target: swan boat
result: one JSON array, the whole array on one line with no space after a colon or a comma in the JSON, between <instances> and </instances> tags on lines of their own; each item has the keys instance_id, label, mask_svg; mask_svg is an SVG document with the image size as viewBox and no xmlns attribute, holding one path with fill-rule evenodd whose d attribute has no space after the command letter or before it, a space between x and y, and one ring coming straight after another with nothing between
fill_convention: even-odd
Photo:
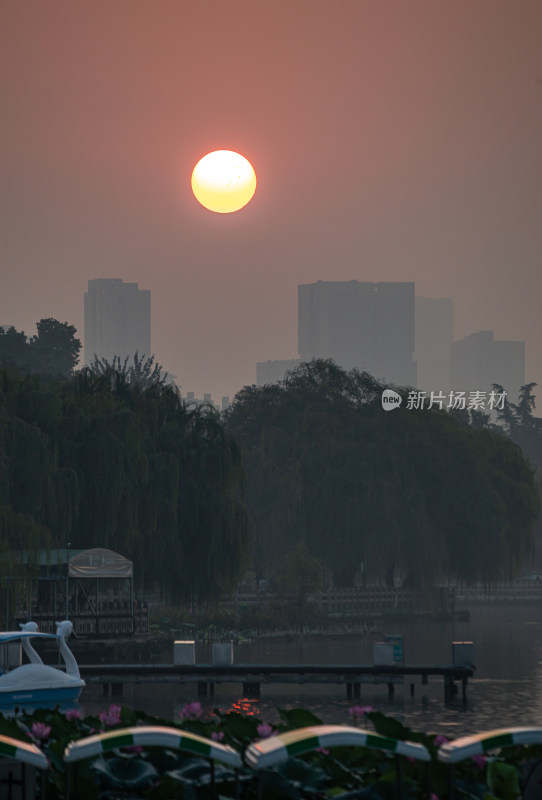
<instances>
[{"instance_id":1,"label":"swan boat","mask_svg":"<svg viewBox=\"0 0 542 800\"><path fill-rule=\"evenodd\" d=\"M72 623L67 620L57 623L57 634L39 633L36 622L29 622L22 625L20 631L6 632L0 633L0 645L20 641L29 662L15 667L0 675L0 707L19 705L29 705L36 706L42 704L63 703L77 700L85 684L80 675L78 666L74 656L67 644L67 640L73 629ZM65 670L44 664L40 656L32 646L30 639L43 639L56 640L65 665Z\"/></svg>"}]
</instances>

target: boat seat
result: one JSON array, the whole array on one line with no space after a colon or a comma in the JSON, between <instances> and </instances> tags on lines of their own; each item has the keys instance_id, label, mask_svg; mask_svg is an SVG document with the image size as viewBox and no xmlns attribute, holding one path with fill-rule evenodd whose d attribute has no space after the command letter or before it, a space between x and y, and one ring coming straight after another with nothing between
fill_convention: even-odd
<instances>
[{"instance_id":1,"label":"boat seat","mask_svg":"<svg viewBox=\"0 0 542 800\"><path fill-rule=\"evenodd\" d=\"M362 747L381 751L397 757L404 756L410 759L425 762L427 766L427 796L431 796L430 786L429 765L431 755L425 746L419 743L393 739L374 732L349 726L333 725L314 725L278 734L251 744L246 750L245 759L248 765L256 770L264 770L286 761L301 754L321 748L343 746ZM402 796L402 785L399 761L396 757L396 780L400 798ZM259 796L263 795L260 776Z\"/></svg>"},{"instance_id":2,"label":"boat seat","mask_svg":"<svg viewBox=\"0 0 542 800\"><path fill-rule=\"evenodd\" d=\"M215 761L237 770L242 767L242 759L238 752L231 747L178 728L163 726L137 726L112 730L70 742L65 749L63 757L68 766L66 780L66 800L70 800L70 797L77 798L77 776L76 767L78 761L102 755L113 750L128 747L160 747L180 750L197 757L209 759L212 766ZM216 787L214 783L214 766L211 768L211 796L216 798Z\"/></svg>"}]
</instances>

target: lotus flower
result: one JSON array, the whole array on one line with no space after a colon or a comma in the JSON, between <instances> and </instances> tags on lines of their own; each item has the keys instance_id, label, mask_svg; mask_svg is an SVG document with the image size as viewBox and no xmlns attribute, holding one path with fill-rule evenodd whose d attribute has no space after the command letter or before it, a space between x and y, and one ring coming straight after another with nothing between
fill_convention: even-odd
<instances>
[{"instance_id":1,"label":"lotus flower","mask_svg":"<svg viewBox=\"0 0 542 800\"><path fill-rule=\"evenodd\" d=\"M51 726L46 725L41 722L32 722L31 734L32 738L39 744L43 743L49 738L51 731Z\"/></svg>"},{"instance_id":2,"label":"lotus flower","mask_svg":"<svg viewBox=\"0 0 542 800\"><path fill-rule=\"evenodd\" d=\"M200 717L203 711L200 701L195 701L185 705L181 711L180 716L181 720L186 719L196 719Z\"/></svg>"},{"instance_id":3,"label":"lotus flower","mask_svg":"<svg viewBox=\"0 0 542 800\"><path fill-rule=\"evenodd\" d=\"M371 706L367 705L365 706L357 705L349 708L349 714L356 719L364 717L366 714L370 713L374 710Z\"/></svg>"},{"instance_id":4,"label":"lotus flower","mask_svg":"<svg viewBox=\"0 0 542 800\"><path fill-rule=\"evenodd\" d=\"M100 713L100 719L103 725L107 727L111 727L117 725L121 723L121 707L117 705L111 704L108 710Z\"/></svg>"},{"instance_id":5,"label":"lotus flower","mask_svg":"<svg viewBox=\"0 0 542 800\"><path fill-rule=\"evenodd\" d=\"M257 727L257 731L258 735L261 739L268 738L274 734L274 730L272 726L265 723L260 723Z\"/></svg>"}]
</instances>

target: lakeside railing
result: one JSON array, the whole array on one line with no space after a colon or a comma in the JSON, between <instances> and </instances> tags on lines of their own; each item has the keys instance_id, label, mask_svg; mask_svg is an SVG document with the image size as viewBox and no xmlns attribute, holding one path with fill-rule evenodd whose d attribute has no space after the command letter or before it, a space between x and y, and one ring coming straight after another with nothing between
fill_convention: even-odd
<instances>
[{"instance_id":1,"label":"lakeside railing","mask_svg":"<svg viewBox=\"0 0 542 800\"><path fill-rule=\"evenodd\" d=\"M98 613L70 613L70 618L77 636L100 638L120 638L149 632L149 612L147 602L134 602L133 614L129 604L105 603L99 605ZM32 620L38 623L40 631L44 633L55 633L58 615L55 616L53 609L42 608L33 610ZM22 612L16 616L15 624L29 621L27 616Z\"/></svg>"},{"instance_id":2,"label":"lakeside railing","mask_svg":"<svg viewBox=\"0 0 542 800\"><path fill-rule=\"evenodd\" d=\"M316 608L331 618L335 616L355 616L362 615L369 617L393 612L402 613L454 613L458 603L501 601L533 601L542 600L542 580L524 580L520 579L513 582L500 582L488 585L480 583L467 586L452 586L425 588L391 588L380 586L373 586L330 589L322 592L309 594L306 599L308 604ZM248 607L262 608L280 605L287 606L295 606L299 601L299 596L294 593L286 594L278 594L271 592L261 591L252 593L237 592L222 600L219 605L221 611L237 613Z\"/></svg>"},{"instance_id":3,"label":"lakeside railing","mask_svg":"<svg viewBox=\"0 0 542 800\"><path fill-rule=\"evenodd\" d=\"M455 604L455 587L441 587L422 589L391 588L376 586L367 587L335 588L324 592L309 594L306 601L312 606L331 617L338 615L376 615L387 612L453 611ZM300 601L297 594L277 594L269 592L247 593L238 592L222 600L219 605L221 611L239 612L245 607L260 607L282 605L294 605Z\"/></svg>"},{"instance_id":4,"label":"lakeside railing","mask_svg":"<svg viewBox=\"0 0 542 800\"><path fill-rule=\"evenodd\" d=\"M494 584L486 585L480 583L467 586L458 586L456 589L456 599L461 602L468 602L470 601L481 602L515 600L518 601L534 601L542 599L542 580L520 580L512 582L499 582Z\"/></svg>"}]
</instances>

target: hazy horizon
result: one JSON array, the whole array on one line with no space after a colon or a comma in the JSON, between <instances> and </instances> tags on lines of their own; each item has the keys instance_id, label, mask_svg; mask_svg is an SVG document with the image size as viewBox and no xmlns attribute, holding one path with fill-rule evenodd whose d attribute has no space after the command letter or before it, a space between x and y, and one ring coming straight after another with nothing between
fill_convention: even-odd
<instances>
[{"instance_id":1,"label":"hazy horizon","mask_svg":"<svg viewBox=\"0 0 542 800\"><path fill-rule=\"evenodd\" d=\"M2 0L0 84L5 117L1 132L2 226L0 321L33 336L38 319L51 316L75 325L83 342L83 299L89 279L117 277L151 291L152 352L185 391L233 396L243 385L256 383L256 362L297 357L297 285L320 280L415 281L417 295L453 299L456 338L491 329L497 339L526 341L526 381L538 382L538 415L542 408L542 269L542 62L542 5L536 0L493 0L474 4L469 0L389 0L306 0L205 2L117 0L113 3L63 0L17 3ZM225 216L204 210L191 194L190 175L195 164L207 151L233 148L251 160L258 177L257 193L245 209Z\"/></svg>"}]
</instances>

